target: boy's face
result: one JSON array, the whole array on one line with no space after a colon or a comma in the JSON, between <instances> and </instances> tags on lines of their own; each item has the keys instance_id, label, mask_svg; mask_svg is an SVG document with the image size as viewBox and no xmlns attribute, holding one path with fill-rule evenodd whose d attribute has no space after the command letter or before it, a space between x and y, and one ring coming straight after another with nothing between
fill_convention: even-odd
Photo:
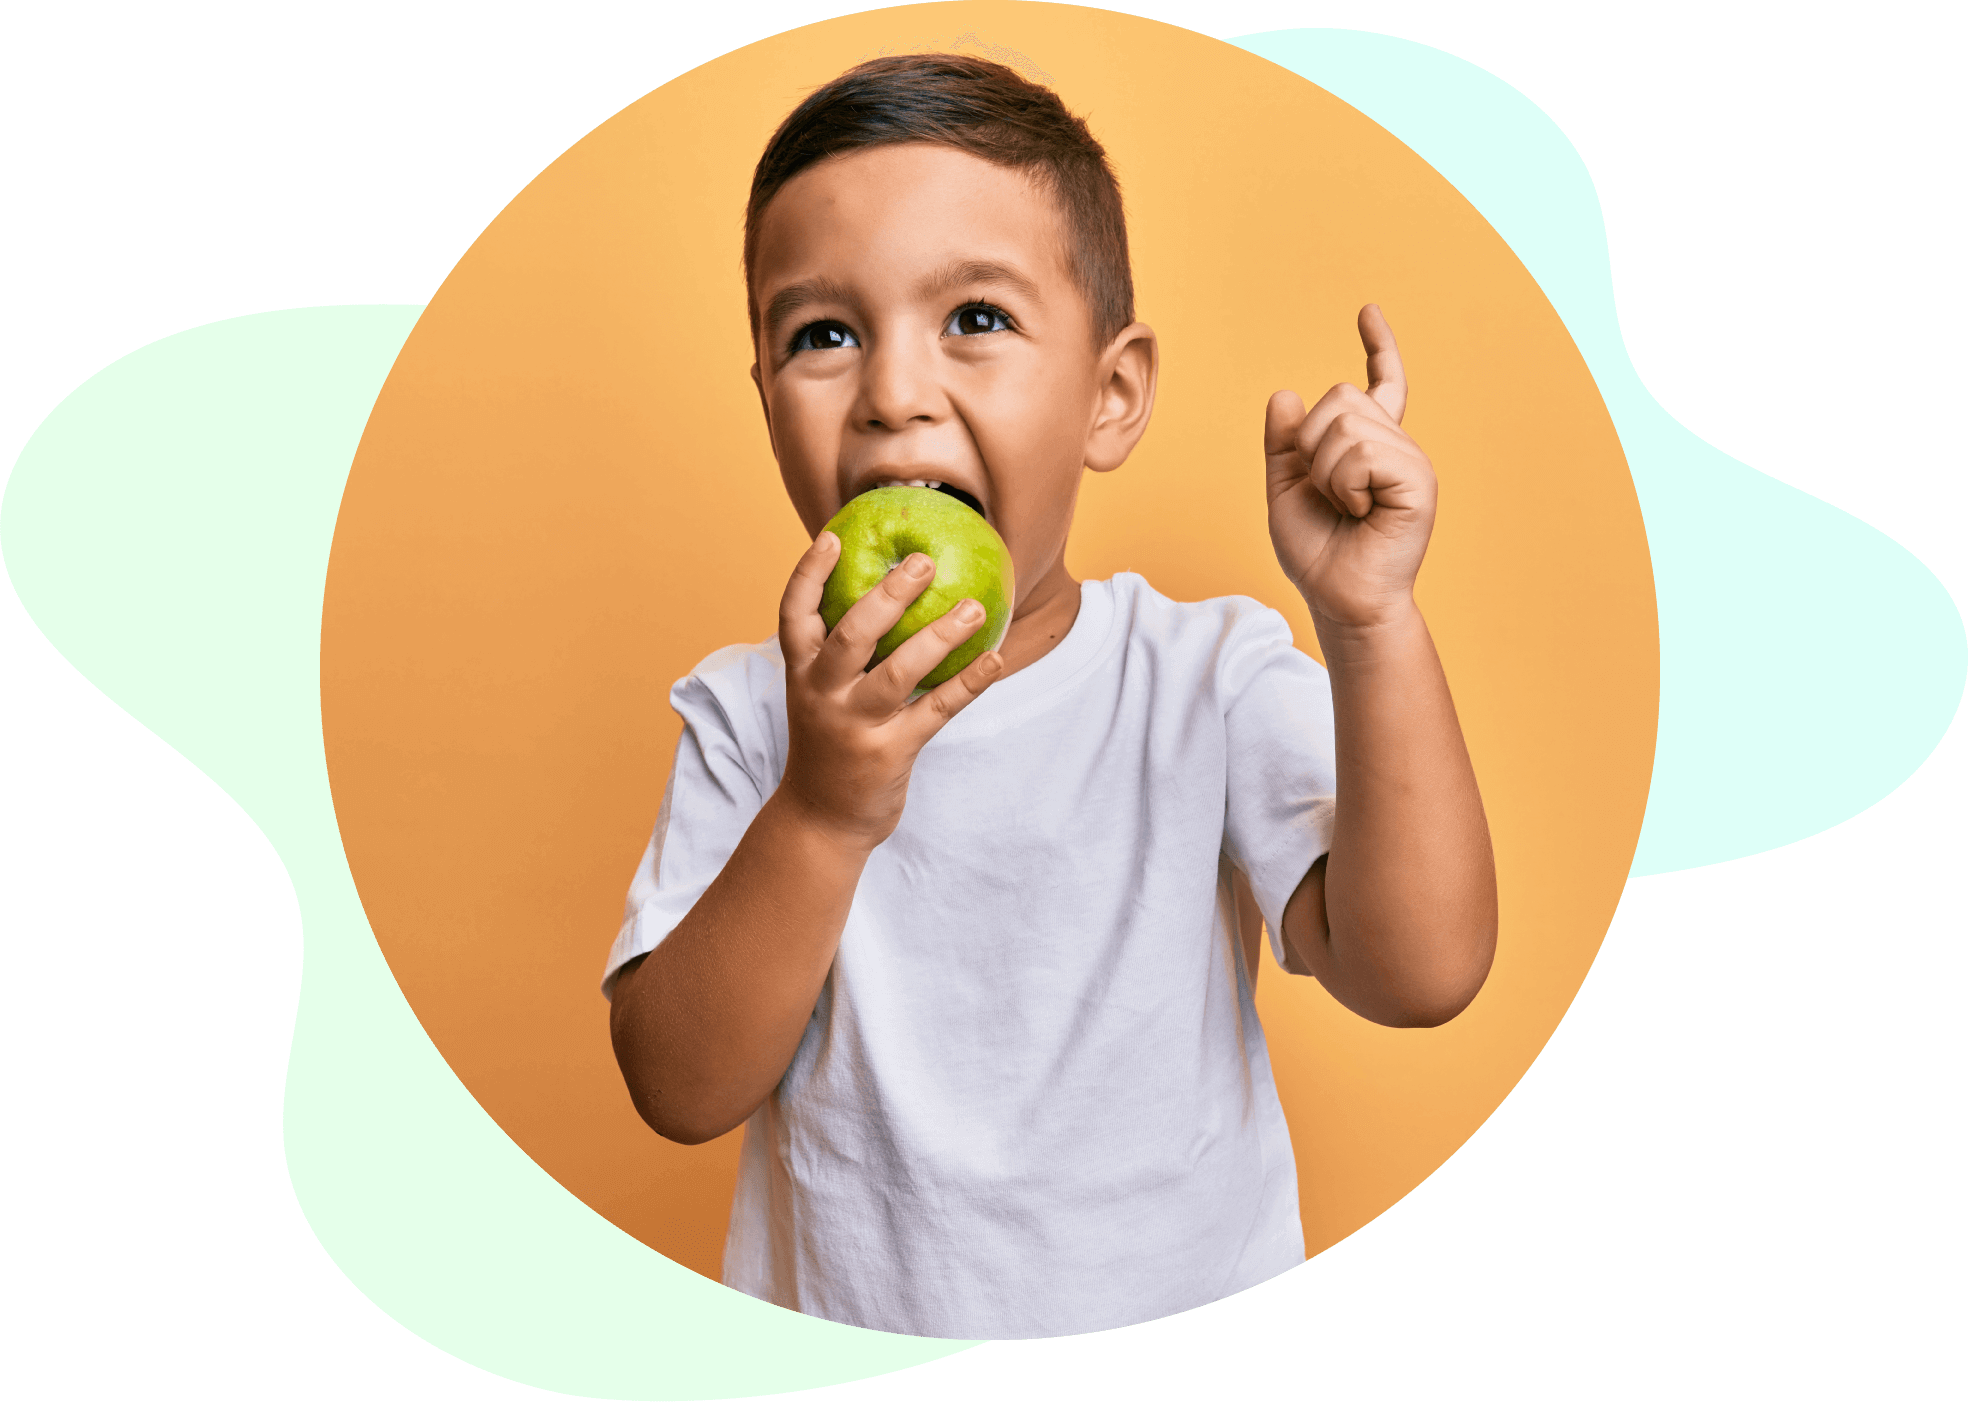
<instances>
[{"instance_id":1,"label":"boy's face","mask_svg":"<svg viewBox=\"0 0 1968 1402\"><path fill-rule=\"evenodd\" d=\"M908 144L873 148L821 161L788 182L764 210L752 270L760 321L755 373L775 453L791 500L810 534L817 534L848 499L878 485L913 482L943 483L973 497L1012 552L1022 605L1047 578L1063 578L1063 552L1082 469L1117 467L1145 427L1153 393L1153 334L1137 324L1105 347L1093 344L1090 310L1069 273L1067 232L1053 198L1024 175L946 146Z\"/></svg>"}]
</instances>

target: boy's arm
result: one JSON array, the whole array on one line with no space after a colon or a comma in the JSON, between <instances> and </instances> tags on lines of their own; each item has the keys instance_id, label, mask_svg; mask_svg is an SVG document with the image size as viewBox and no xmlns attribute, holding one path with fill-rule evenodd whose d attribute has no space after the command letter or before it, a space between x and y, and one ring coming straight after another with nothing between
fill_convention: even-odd
<instances>
[{"instance_id":1,"label":"boy's arm","mask_svg":"<svg viewBox=\"0 0 1968 1402\"><path fill-rule=\"evenodd\" d=\"M1338 385L1308 412L1289 391L1274 396L1267 411L1266 448L1271 534L1281 563L1310 606L1332 681L1338 794L1331 848L1310 870L1286 905L1281 934L1300 971L1315 974L1344 1006L1390 1026L1435 1026L1459 1014L1482 986L1494 954L1497 914L1493 858L1481 801L1443 670L1411 591L1435 516L1436 482L1428 459L1400 428L1407 386L1393 336L1377 307L1362 310L1359 329L1368 354L1369 389Z\"/></svg>"},{"instance_id":2,"label":"boy's arm","mask_svg":"<svg viewBox=\"0 0 1968 1402\"><path fill-rule=\"evenodd\" d=\"M609 1032L634 1104L645 1121L664 1137L683 1144L705 1143L744 1121L785 1072L824 982L866 854L801 820L776 793L764 804L722 870L685 918L650 954L627 966L615 981Z\"/></svg>"},{"instance_id":3,"label":"boy's arm","mask_svg":"<svg viewBox=\"0 0 1968 1402\"><path fill-rule=\"evenodd\" d=\"M785 1074L816 1003L867 857L899 821L914 758L929 738L1002 672L994 651L910 705L914 685L983 623L983 608L967 601L915 635L871 671L863 671L877 642L933 579L933 564L920 554L905 561L827 632L816 610L840 542L823 532L797 566L781 605L780 634L786 667L789 742L786 772L705 894L657 947L617 976L609 1024L617 1059L639 1114L665 1138L694 1145L723 1134L746 1120Z\"/></svg>"}]
</instances>

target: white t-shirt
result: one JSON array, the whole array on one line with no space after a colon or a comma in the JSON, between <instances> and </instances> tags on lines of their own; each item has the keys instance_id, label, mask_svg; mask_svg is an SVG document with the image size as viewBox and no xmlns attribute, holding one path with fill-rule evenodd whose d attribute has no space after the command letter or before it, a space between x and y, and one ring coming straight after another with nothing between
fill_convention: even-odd
<instances>
[{"instance_id":1,"label":"white t-shirt","mask_svg":"<svg viewBox=\"0 0 1968 1402\"><path fill-rule=\"evenodd\" d=\"M1229 863L1246 872L1277 954L1282 907L1330 840L1334 782L1331 704L1325 671L1294 647L1283 617L1245 597L1176 604L1125 573L1084 584L1078 621L1052 652L977 698L920 751L898 829L869 857L814 1013L783 1081L748 1122L724 1260L725 1284L800 1312L891 1332L969 1339L1040 1337L1122 1326L1202 1305L1264 1280L1304 1260L1294 1163L1236 930ZM685 724L669 786L606 975L659 943L701 897L784 772L787 738L782 657L776 641L716 651L670 692Z\"/></svg>"}]
</instances>

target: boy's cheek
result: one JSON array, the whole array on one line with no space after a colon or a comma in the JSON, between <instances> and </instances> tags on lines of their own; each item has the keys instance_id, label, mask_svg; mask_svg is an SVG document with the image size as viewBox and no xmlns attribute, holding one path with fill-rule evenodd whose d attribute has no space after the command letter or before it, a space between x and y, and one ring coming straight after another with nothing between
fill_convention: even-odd
<instances>
[{"instance_id":1,"label":"boy's cheek","mask_svg":"<svg viewBox=\"0 0 1968 1402\"><path fill-rule=\"evenodd\" d=\"M810 537L817 535L839 510L843 504L837 491L824 490L808 476L787 473L782 469L782 479L785 483L790 501Z\"/></svg>"},{"instance_id":2,"label":"boy's cheek","mask_svg":"<svg viewBox=\"0 0 1968 1402\"><path fill-rule=\"evenodd\" d=\"M774 404L772 415L772 445L789 488L800 482L806 495L822 491L833 485L833 470L840 458L842 414L818 415L810 398L789 399Z\"/></svg>"},{"instance_id":3,"label":"boy's cheek","mask_svg":"<svg viewBox=\"0 0 1968 1402\"><path fill-rule=\"evenodd\" d=\"M810 534L816 533L840 509L839 490L834 469L839 453L816 454L814 444L800 434L782 431L775 434L775 447L781 479L793 507Z\"/></svg>"}]
</instances>

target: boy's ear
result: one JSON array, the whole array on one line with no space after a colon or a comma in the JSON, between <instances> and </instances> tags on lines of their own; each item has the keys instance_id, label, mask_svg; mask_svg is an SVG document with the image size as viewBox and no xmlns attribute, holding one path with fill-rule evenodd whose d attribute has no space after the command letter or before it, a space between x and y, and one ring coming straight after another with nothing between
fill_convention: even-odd
<instances>
[{"instance_id":1,"label":"boy's ear","mask_svg":"<svg viewBox=\"0 0 1968 1402\"><path fill-rule=\"evenodd\" d=\"M774 437L769 406L764 393L759 366L755 360L750 370L751 377L755 385L768 433L768 439L776 461L777 456L776 441Z\"/></svg>"},{"instance_id":2,"label":"boy's ear","mask_svg":"<svg viewBox=\"0 0 1968 1402\"><path fill-rule=\"evenodd\" d=\"M1156 335L1145 323L1135 322L1116 334L1096 366L1096 398L1084 454L1085 467L1097 472L1111 471L1122 465L1145 432L1152 412L1157 382L1159 350Z\"/></svg>"}]
</instances>

